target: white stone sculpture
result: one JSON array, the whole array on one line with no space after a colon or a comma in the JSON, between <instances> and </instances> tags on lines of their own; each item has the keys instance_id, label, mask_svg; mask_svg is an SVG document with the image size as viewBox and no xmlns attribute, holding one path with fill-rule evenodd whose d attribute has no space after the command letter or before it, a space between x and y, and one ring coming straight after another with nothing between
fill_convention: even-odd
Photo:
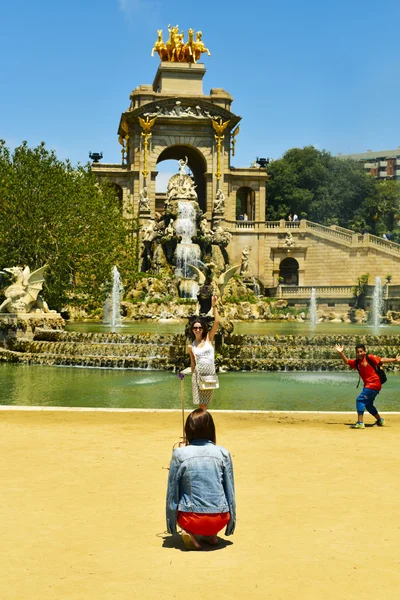
<instances>
[{"instance_id":1,"label":"white stone sculpture","mask_svg":"<svg viewBox=\"0 0 400 600\"><path fill-rule=\"evenodd\" d=\"M222 247L227 247L232 238L232 234L229 233L229 231L221 226L217 226L214 232L214 242Z\"/></svg>"},{"instance_id":2,"label":"white stone sculpture","mask_svg":"<svg viewBox=\"0 0 400 600\"><path fill-rule=\"evenodd\" d=\"M293 237L291 233L289 231L286 235L285 239L284 244L287 248L290 248L294 246L295 242Z\"/></svg>"},{"instance_id":3,"label":"white stone sculpture","mask_svg":"<svg viewBox=\"0 0 400 600\"><path fill-rule=\"evenodd\" d=\"M179 166L179 172L171 177L168 183L166 201L167 205L173 200L180 199L197 200L197 194L195 190L196 186L193 180L186 172L186 168L188 161L186 156L185 160L181 158L178 162Z\"/></svg>"},{"instance_id":4,"label":"white stone sculpture","mask_svg":"<svg viewBox=\"0 0 400 600\"><path fill-rule=\"evenodd\" d=\"M187 175L186 171L186 167L188 164L188 159L186 156L184 161L183 159L178 160L179 168L179 174L184 176Z\"/></svg>"},{"instance_id":5,"label":"white stone sculpture","mask_svg":"<svg viewBox=\"0 0 400 600\"><path fill-rule=\"evenodd\" d=\"M206 110L197 105L194 108L188 105L184 106L181 101L177 100L173 106L169 105L162 107L158 105L155 106L155 111L143 113L143 117L147 117L151 118L158 117L181 118L212 119L217 120L221 117L218 115L212 115Z\"/></svg>"},{"instance_id":6,"label":"white stone sculpture","mask_svg":"<svg viewBox=\"0 0 400 600\"><path fill-rule=\"evenodd\" d=\"M147 242L150 243L159 236L156 227L156 222L152 220L150 220L142 227L143 235L143 242Z\"/></svg>"},{"instance_id":7,"label":"white stone sculpture","mask_svg":"<svg viewBox=\"0 0 400 600\"><path fill-rule=\"evenodd\" d=\"M173 222L171 219L168 225L165 229L165 235L169 237L173 237L175 235L175 231L173 226Z\"/></svg>"},{"instance_id":8,"label":"white stone sculpture","mask_svg":"<svg viewBox=\"0 0 400 600\"><path fill-rule=\"evenodd\" d=\"M214 212L217 213L222 213L223 215L225 208L225 196L222 190L218 189L216 193L216 196L214 202Z\"/></svg>"},{"instance_id":9,"label":"white stone sculpture","mask_svg":"<svg viewBox=\"0 0 400 600\"><path fill-rule=\"evenodd\" d=\"M214 234L214 233L208 225L207 217L204 214L201 219L200 225L200 229L201 233L206 240L210 242L212 241Z\"/></svg>"},{"instance_id":10,"label":"white stone sculpture","mask_svg":"<svg viewBox=\"0 0 400 600\"><path fill-rule=\"evenodd\" d=\"M241 263L240 272L242 275L248 273L249 269L249 258L250 250L247 246L243 248L242 252Z\"/></svg>"},{"instance_id":11,"label":"white stone sculpture","mask_svg":"<svg viewBox=\"0 0 400 600\"><path fill-rule=\"evenodd\" d=\"M140 192L139 203L139 210L142 211L149 211L150 209L150 200L149 200L147 187L145 185Z\"/></svg>"},{"instance_id":12,"label":"white stone sculpture","mask_svg":"<svg viewBox=\"0 0 400 600\"><path fill-rule=\"evenodd\" d=\"M13 283L5 290L4 294L6 298L0 306L0 312L17 313L43 312L48 313L50 312L46 303L39 295L43 285L44 279L44 272L47 266L46 265L32 272L28 266L24 268L18 267L5 268L4 271L10 273L13 279Z\"/></svg>"}]
</instances>

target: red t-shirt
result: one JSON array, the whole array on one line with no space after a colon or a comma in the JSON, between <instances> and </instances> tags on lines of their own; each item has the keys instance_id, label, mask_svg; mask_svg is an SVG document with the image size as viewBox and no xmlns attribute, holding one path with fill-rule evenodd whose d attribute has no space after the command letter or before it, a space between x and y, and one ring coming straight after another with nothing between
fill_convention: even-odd
<instances>
[{"instance_id":1,"label":"red t-shirt","mask_svg":"<svg viewBox=\"0 0 400 600\"><path fill-rule=\"evenodd\" d=\"M375 390L380 391L382 386L378 375L372 366L367 362L366 358L358 363L359 372L365 388L371 389ZM380 357L368 354L369 358L374 362L376 366L380 363L381 359ZM348 364L352 369L356 369L356 359L349 359ZM362 364L365 362L367 364Z\"/></svg>"}]
</instances>

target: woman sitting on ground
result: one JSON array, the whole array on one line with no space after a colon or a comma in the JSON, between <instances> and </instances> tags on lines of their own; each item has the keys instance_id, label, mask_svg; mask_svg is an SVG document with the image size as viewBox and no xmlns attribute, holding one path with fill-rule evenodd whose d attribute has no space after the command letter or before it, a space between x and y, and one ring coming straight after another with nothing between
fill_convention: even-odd
<instances>
[{"instance_id":1,"label":"woman sitting on ground","mask_svg":"<svg viewBox=\"0 0 400 600\"><path fill-rule=\"evenodd\" d=\"M228 450L216 444L215 426L211 414L203 409L196 409L186 418L185 431L187 446L175 449L172 456L169 472L166 508L167 531L172 534L176 533L177 522L182 529L182 538L186 548L192 550L201 550L201 545L197 536L203 536L204 541L212 545L218 545L217 533L226 526L225 535L233 534L236 521L236 512L233 469L231 456Z\"/></svg>"},{"instance_id":2,"label":"woman sitting on ground","mask_svg":"<svg viewBox=\"0 0 400 600\"><path fill-rule=\"evenodd\" d=\"M213 389L203 390L200 389L200 376L204 376L215 375L214 348L213 343L214 337L218 329L219 321L219 316L217 308L217 296L212 296L212 305L214 321L212 328L209 332L206 321L201 317L196 319L192 324L191 329L191 336L192 342L187 348L191 360L192 380L192 389L193 403L204 409L209 405L212 399L213 393Z\"/></svg>"}]
</instances>

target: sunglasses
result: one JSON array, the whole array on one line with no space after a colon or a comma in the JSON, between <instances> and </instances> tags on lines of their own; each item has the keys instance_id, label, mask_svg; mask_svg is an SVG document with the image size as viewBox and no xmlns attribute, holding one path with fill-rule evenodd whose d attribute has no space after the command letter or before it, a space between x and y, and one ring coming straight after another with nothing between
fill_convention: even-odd
<instances>
[{"instance_id":1,"label":"sunglasses","mask_svg":"<svg viewBox=\"0 0 400 600\"><path fill-rule=\"evenodd\" d=\"M194 327L192 328L194 332L194 330L196 330L200 330L200 331L204 329L201 327Z\"/></svg>"}]
</instances>

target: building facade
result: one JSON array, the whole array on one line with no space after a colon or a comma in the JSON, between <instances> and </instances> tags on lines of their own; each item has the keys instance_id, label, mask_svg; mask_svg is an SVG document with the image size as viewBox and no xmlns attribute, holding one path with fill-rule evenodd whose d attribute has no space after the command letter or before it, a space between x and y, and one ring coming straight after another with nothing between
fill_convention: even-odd
<instances>
[{"instance_id":1,"label":"building facade","mask_svg":"<svg viewBox=\"0 0 400 600\"><path fill-rule=\"evenodd\" d=\"M353 160L362 164L363 164L365 170L378 179L395 179L400 180L400 145L397 149L393 150L374 151L370 150L364 153L352 154L344 155L339 153L338 158Z\"/></svg>"}]
</instances>

